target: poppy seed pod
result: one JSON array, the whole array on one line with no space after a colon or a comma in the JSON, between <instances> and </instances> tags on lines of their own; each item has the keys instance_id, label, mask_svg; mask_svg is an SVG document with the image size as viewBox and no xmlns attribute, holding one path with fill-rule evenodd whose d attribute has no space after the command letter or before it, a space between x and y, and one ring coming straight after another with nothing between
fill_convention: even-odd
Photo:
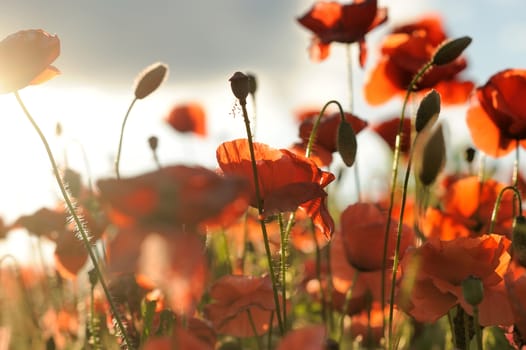
<instances>
[{"instance_id":1,"label":"poppy seed pod","mask_svg":"<svg viewBox=\"0 0 526 350\"><path fill-rule=\"evenodd\" d=\"M232 91L235 96L241 103L246 102L246 98L251 90L250 84L250 80L249 76L248 76L243 73L238 71L234 73L232 77L229 79L231 86Z\"/></svg>"},{"instance_id":2,"label":"poppy seed pod","mask_svg":"<svg viewBox=\"0 0 526 350\"><path fill-rule=\"evenodd\" d=\"M440 112L441 102L440 95L437 91L433 89L429 93L425 95L421 102L417 111L415 122L415 128L416 132L421 132L431 121L430 127L436 120Z\"/></svg>"},{"instance_id":3,"label":"poppy seed pod","mask_svg":"<svg viewBox=\"0 0 526 350\"><path fill-rule=\"evenodd\" d=\"M146 97L156 90L160 86L167 76L168 70L167 64L159 63L154 63L143 70L138 76L135 91L135 95L136 99L142 99Z\"/></svg>"},{"instance_id":4,"label":"poppy seed pod","mask_svg":"<svg viewBox=\"0 0 526 350\"><path fill-rule=\"evenodd\" d=\"M520 265L525 266L526 268L526 218L521 215L515 218L514 221L512 235L512 248L514 259L518 261Z\"/></svg>"},{"instance_id":5,"label":"poppy seed pod","mask_svg":"<svg viewBox=\"0 0 526 350\"><path fill-rule=\"evenodd\" d=\"M152 151L156 151L156 150L158 146L158 137L154 136L152 136L148 138L148 142L149 146Z\"/></svg>"},{"instance_id":6,"label":"poppy seed pod","mask_svg":"<svg viewBox=\"0 0 526 350\"><path fill-rule=\"evenodd\" d=\"M459 38L447 41L440 45L433 56L432 61L433 64L438 66L447 64L452 62L460 56L465 49L473 40L468 36L464 36Z\"/></svg>"},{"instance_id":7,"label":"poppy seed pod","mask_svg":"<svg viewBox=\"0 0 526 350\"><path fill-rule=\"evenodd\" d=\"M462 281L462 291L464 299L471 305L475 306L479 305L482 301L484 297L484 287L481 279L475 276L471 275Z\"/></svg>"},{"instance_id":8,"label":"poppy seed pod","mask_svg":"<svg viewBox=\"0 0 526 350\"><path fill-rule=\"evenodd\" d=\"M250 93L253 97L254 96L257 90L257 80L255 75L248 73L247 75L249 79L249 95Z\"/></svg>"}]
</instances>

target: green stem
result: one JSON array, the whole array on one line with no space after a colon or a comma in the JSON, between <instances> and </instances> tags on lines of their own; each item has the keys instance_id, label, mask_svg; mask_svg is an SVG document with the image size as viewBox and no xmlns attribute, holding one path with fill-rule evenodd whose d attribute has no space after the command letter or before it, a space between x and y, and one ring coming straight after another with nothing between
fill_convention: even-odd
<instances>
[{"instance_id":1,"label":"green stem","mask_svg":"<svg viewBox=\"0 0 526 350\"><path fill-rule=\"evenodd\" d=\"M347 44L346 47L346 55L348 72L348 77L349 99L349 113L353 113L354 102L354 98L353 93L354 95L353 82L353 71L352 50L352 44Z\"/></svg>"},{"instance_id":2,"label":"green stem","mask_svg":"<svg viewBox=\"0 0 526 350\"><path fill-rule=\"evenodd\" d=\"M453 345L457 345L456 335L453 318L452 311L454 309L450 309L447 314L448 322L449 323L452 340Z\"/></svg>"},{"instance_id":3,"label":"green stem","mask_svg":"<svg viewBox=\"0 0 526 350\"><path fill-rule=\"evenodd\" d=\"M25 114L27 118L32 125L39 136L44 146L52 167L54 175L69 212L73 219L90 258L109 304L117 325L118 330L121 334L124 342L127 347L131 349L132 345L129 339L124 326L121 320L117 309L110 294L109 290L104 280L102 272L98 264L96 255L93 250L87 233L84 225L77 213L74 205L69 195L61 178L59 171L48 142L43 133L27 109L17 90L14 93L18 102Z\"/></svg>"},{"instance_id":4,"label":"green stem","mask_svg":"<svg viewBox=\"0 0 526 350\"><path fill-rule=\"evenodd\" d=\"M339 324L340 331L338 343L342 344L343 337L344 333L344 320L346 315L347 315L350 302L352 298L352 292L355 285L356 285L359 274L358 270L357 269L353 275L351 285L347 291L345 297L345 299Z\"/></svg>"},{"instance_id":5,"label":"green stem","mask_svg":"<svg viewBox=\"0 0 526 350\"><path fill-rule=\"evenodd\" d=\"M247 309L246 311L248 316L249 322L253 331L254 335L256 339L257 345L258 350L263 350L263 347L261 339L259 335L258 334L257 329L254 322L250 309Z\"/></svg>"},{"instance_id":6,"label":"green stem","mask_svg":"<svg viewBox=\"0 0 526 350\"><path fill-rule=\"evenodd\" d=\"M493 209L489 228L488 232L491 233L495 232L494 231L494 227L497 219L497 214L499 210L502 199L504 192L510 190L514 192L515 196L514 198L517 198L519 216L522 212L522 201L520 191L514 186L506 186L500 191L495 202L494 208Z\"/></svg>"},{"instance_id":7,"label":"green stem","mask_svg":"<svg viewBox=\"0 0 526 350\"><path fill-rule=\"evenodd\" d=\"M398 169L400 157L401 140L403 132L403 124L405 116L405 112L409 98L416 83L432 65L432 63L428 61L413 78L409 85L404 98L397 135L396 136L390 184L391 186L389 205L387 216L389 218L391 217L394 204L394 200L396 185L398 174ZM388 239L390 227L390 220L387 220L384 241L382 261L381 292L381 306L382 312L384 312L385 304L385 279L386 275L387 253ZM382 327L385 330L385 318ZM388 343L391 342L389 338Z\"/></svg>"},{"instance_id":8,"label":"green stem","mask_svg":"<svg viewBox=\"0 0 526 350\"><path fill-rule=\"evenodd\" d=\"M519 140L516 140L515 158L513 168L512 182L513 186L517 186L518 182L519 162L520 157L520 153Z\"/></svg>"},{"instance_id":9,"label":"green stem","mask_svg":"<svg viewBox=\"0 0 526 350\"><path fill-rule=\"evenodd\" d=\"M226 258L226 262L227 266L226 266L228 275L229 274L232 274L233 268L232 269L232 264L230 256L230 252L227 238L224 228L221 233L223 244L224 253Z\"/></svg>"},{"instance_id":10,"label":"green stem","mask_svg":"<svg viewBox=\"0 0 526 350\"><path fill-rule=\"evenodd\" d=\"M477 348L478 350L482 350L483 348L482 332L481 328L479 324L479 309L477 305L473 306L473 325L475 333L477 344Z\"/></svg>"},{"instance_id":11,"label":"green stem","mask_svg":"<svg viewBox=\"0 0 526 350\"><path fill-rule=\"evenodd\" d=\"M462 316L463 314L463 319L464 339L464 350L470 349L469 348L470 340L469 328L470 330L469 323L469 315L466 313L468 312L463 311Z\"/></svg>"},{"instance_id":12,"label":"green stem","mask_svg":"<svg viewBox=\"0 0 526 350\"><path fill-rule=\"evenodd\" d=\"M123 122L121 128L117 153L115 163L115 170L117 179L120 179L120 161L122 150L123 137L124 133L125 126L132 108L137 100L137 98L134 98L130 104L123 120Z\"/></svg>"},{"instance_id":13,"label":"green stem","mask_svg":"<svg viewBox=\"0 0 526 350\"><path fill-rule=\"evenodd\" d=\"M281 243L280 241L281 249L281 254L280 269L281 281L282 305L284 305L283 310L283 322L286 331L287 328L287 313L285 305L286 305L286 278L287 266L286 266L288 251L288 233L284 226L283 218L282 213L279 213L278 217L280 229L280 233Z\"/></svg>"},{"instance_id":14,"label":"green stem","mask_svg":"<svg viewBox=\"0 0 526 350\"><path fill-rule=\"evenodd\" d=\"M274 270L268 235L264 219L264 212L262 199L259 186L259 178L256 161L254 147L251 133L250 124L246 107L246 100L239 100L242 110L249 147L249 149L251 160L253 176L258 213L258 218L261 227L270 275L273 287L273 293L280 332L283 335L285 330L282 318L278 292L278 288L275 275ZM287 305L283 305L284 309Z\"/></svg>"}]
</instances>

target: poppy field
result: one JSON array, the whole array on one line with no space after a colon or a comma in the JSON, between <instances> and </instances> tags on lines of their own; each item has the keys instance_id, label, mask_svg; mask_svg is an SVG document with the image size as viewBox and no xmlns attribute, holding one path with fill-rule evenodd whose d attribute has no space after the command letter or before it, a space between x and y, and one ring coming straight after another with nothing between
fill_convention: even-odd
<instances>
[{"instance_id":1,"label":"poppy field","mask_svg":"<svg viewBox=\"0 0 526 350\"><path fill-rule=\"evenodd\" d=\"M0 256L0 349L254 349L258 350L407 349L526 349L526 223L521 202L526 188L519 157L526 141L526 69L513 67L497 72L478 84L466 78L467 56L474 36L449 37L440 15L423 15L401 25L393 25L378 48L367 43L368 34L389 25L389 9L378 5L376 0L344 2L318 1L290 20L305 32L305 48L313 64L330 59L335 45L348 49L347 61L342 63L342 80L348 82L349 101L330 100L318 108L303 109L294 116L298 134L285 149L258 141L254 136L259 86L258 73L235 71L224 80L235 101L230 116L245 129L243 137L220 140L212 157L216 167L163 163L158 156L159 139L153 135L146 140L157 169L130 176L121 168L128 120L135 105L161 89L169 73L169 63L155 62L136 75L130 103L115 136L116 147L113 176L92 179L89 172L79 172L60 161L49 140L62 133L59 123L55 135L46 135L33 117L38 113L20 91L29 86L44 84L62 73L54 61L68 49L61 46L60 33L52 34L43 29L26 29L7 35L0 43L0 94L12 94L45 151L61 197L55 207L44 207L10 222L0 221L1 238L22 229L35 238L36 267L17 260L14 253ZM389 152L390 172L382 189L371 188L373 182L360 178L358 168L368 168L358 136L363 130L375 134ZM207 111L199 102L175 104L163 121L177 133L208 138ZM468 106L462 117L469 131L470 146L460 150L451 148L450 127L440 111L459 106ZM398 109L393 117L378 123L368 120L352 97L357 89L371 108L395 102ZM52 262L43 257L41 242L54 243ZM366 71L364 82L353 78L353 67ZM504 182L489 161L507 173ZM351 186L358 196L341 196ZM335 198L348 198L341 210Z\"/></svg>"}]
</instances>

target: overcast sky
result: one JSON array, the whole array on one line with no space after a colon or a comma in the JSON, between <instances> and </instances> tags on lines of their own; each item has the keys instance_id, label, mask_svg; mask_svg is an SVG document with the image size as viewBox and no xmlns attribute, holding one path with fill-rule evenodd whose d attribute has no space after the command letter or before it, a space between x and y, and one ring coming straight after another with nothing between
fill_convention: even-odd
<instances>
[{"instance_id":1,"label":"overcast sky","mask_svg":"<svg viewBox=\"0 0 526 350\"><path fill-rule=\"evenodd\" d=\"M151 63L161 60L170 66L170 77L158 92L137 104L130 117L124 144L122 164L124 175L155 168L145 142L152 133L160 136L161 159L166 165L191 154L191 162L208 166L215 165L214 148L224 139L244 136L240 118L233 118L232 108L234 100L229 90L228 78L237 70L254 72L258 78L258 139L277 147L284 147L295 141L297 136L292 111L305 105L320 105L331 99L344 100L348 97L344 48L334 44L330 58L319 65L308 60L307 49L311 35L294 20L309 9L314 1L300 0L190 0L186 1L152 0L2 0L0 19L0 38L22 29L41 28L59 35L63 51L55 64L63 74L42 86L25 89L23 94L29 107L43 126L47 134L52 136L56 120L62 122L71 139L83 144L95 175L110 176L121 120L131 98L132 84L138 72ZM469 35L475 39L467 51L469 67L466 75L481 85L491 75L505 68L523 68L526 55L526 0L379 0L380 5L389 6L389 22L367 36L371 54L365 72L357 72L356 84L360 86L366 73L375 62L375 51L382 36L394 25L406 20L414 20L428 12L442 12L447 32L453 37ZM13 200L7 204L0 203L0 217L5 210L13 218L13 207L28 212L42 205L33 198L56 197L56 191L42 147L10 96L1 96L0 115L10 114L0 129L0 162L10 168L0 183L0 192ZM211 138L206 140L174 133L161 121L170 106L187 100L201 101L207 106ZM355 113L365 119L373 120L387 114L386 110L369 108L356 91ZM78 151L69 162L80 171L85 168ZM17 191L13 181L24 181L24 191ZM386 108L400 108L395 102ZM61 152L60 145L56 145L56 154Z\"/></svg>"}]
</instances>

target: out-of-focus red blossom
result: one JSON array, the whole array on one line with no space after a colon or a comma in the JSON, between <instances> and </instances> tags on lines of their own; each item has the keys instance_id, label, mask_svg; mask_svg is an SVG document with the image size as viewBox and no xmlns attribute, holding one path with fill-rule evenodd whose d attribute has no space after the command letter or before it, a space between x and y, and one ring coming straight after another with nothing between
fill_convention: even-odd
<instances>
[{"instance_id":1,"label":"out-of-focus red blossom","mask_svg":"<svg viewBox=\"0 0 526 350\"><path fill-rule=\"evenodd\" d=\"M206 124L206 115L204 107L200 104L195 102L191 102L174 106L170 111L166 117L166 122L174 129L179 132L184 133L190 132L203 137L207 135Z\"/></svg>"},{"instance_id":2,"label":"out-of-focus red blossom","mask_svg":"<svg viewBox=\"0 0 526 350\"><path fill-rule=\"evenodd\" d=\"M488 231L494 206L498 196L505 185L490 178L481 183L477 176L469 176L458 179L449 185L442 199L442 209L434 208L428 208L421 223L422 231L426 237L434 237L444 240L450 240L459 237L475 237ZM511 238L511 230L513 219L513 194L510 190L503 194L496 218L494 233L499 233Z\"/></svg>"},{"instance_id":3,"label":"out-of-focus red blossom","mask_svg":"<svg viewBox=\"0 0 526 350\"><path fill-rule=\"evenodd\" d=\"M312 8L302 16L298 18L298 22L303 26L314 33L309 50L311 59L315 61L321 61L327 58L329 54L330 43L334 42L347 43L351 43L358 42L360 47L360 64L363 68L365 64L366 52L365 35L370 31L387 20L387 8L377 8L377 0L363 0L352 2L348 4L344 4L333 1L329 2L325 1L316 2Z\"/></svg>"},{"instance_id":4,"label":"out-of-focus red blossom","mask_svg":"<svg viewBox=\"0 0 526 350\"><path fill-rule=\"evenodd\" d=\"M314 143L311 149L309 159L313 160L315 164L319 167L329 166L332 162L333 158L332 152L327 151L324 147L319 147ZM302 141L302 142L295 143L288 148L289 150L298 155L303 156L306 154L306 150L309 142Z\"/></svg>"},{"instance_id":5,"label":"out-of-focus red blossom","mask_svg":"<svg viewBox=\"0 0 526 350\"><path fill-rule=\"evenodd\" d=\"M352 296L347 313L351 315L358 313L366 309L371 301L381 301L381 281L382 275L381 270L367 272L357 271L354 267L350 265L346 258L345 250L340 232L338 230L333 237L330 248L331 250L330 262L331 266L332 280L334 291L339 293L340 298L340 302L336 301L339 308L343 307L345 295L352 286ZM385 290L385 295L389 295L391 275L390 273L386 277ZM356 273L359 273L355 284L352 283ZM377 254L381 254L380 250Z\"/></svg>"},{"instance_id":6,"label":"out-of-focus red blossom","mask_svg":"<svg viewBox=\"0 0 526 350\"><path fill-rule=\"evenodd\" d=\"M101 201L109 206L109 218L116 225L122 228L128 228L138 225L143 228L157 230L171 230L179 225L195 226L199 224L227 226L243 213L247 207L247 184L242 178L233 176L221 176L212 171L202 167L191 167L179 165L163 168L159 170L134 177L125 179L104 179L97 182L100 192Z\"/></svg>"},{"instance_id":7,"label":"out-of-focus red blossom","mask_svg":"<svg viewBox=\"0 0 526 350\"><path fill-rule=\"evenodd\" d=\"M523 341L526 337L526 269L515 261L512 261L504 277L511 307L513 311L514 319L514 325L519 332Z\"/></svg>"},{"instance_id":8,"label":"out-of-focus red blossom","mask_svg":"<svg viewBox=\"0 0 526 350\"><path fill-rule=\"evenodd\" d=\"M204 243L200 236L192 233L185 233L173 231L169 234L153 234L145 235L141 230L121 230L121 232L110 243L108 249L109 262L108 270L113 273L135 273L145 277L165 294L167 303L173 311L179 314L191 315L203 295L208 276L208 263L205 253Z\"/></svg>"},{"instance_id":9,"label":"out-of-focus red blossom","mask_svg":"<svg viewBox=\"0 0 526 350\"><path fill-rule=\"evenodd\" d=\"M341 119L340 112L321 117L315 137L314 145L315 144L332 153L337 151L337 132ZM299 131L299 135L304 143L308 143L313 127L318 117L316 115L315 117L306 119L300 124ZM368 122L350 113L344 113L345 120L350 123L356 135L368 125Z\"/></svg>"},{"instance_id":10,"label":"out-of-focus red blossom","mask_svg":"<svg viewBox=\"0 0 526 350\"><path fill-rule=\"evenodd\" d=\"M209 350L213 350L214 347L200 339L187 330L181 327L177 327L173 332L171 337L166 336L162 337L152 337L148 339L141 349L146 350L169 350L176 349Z\"/></svg>"},{"instance_id":11,"label":"out-of-focus red blossom","mask_svg":"<svg viewBox=\"0 0 526 350\"><path fill-rule=\"evenodd\" d=\"M56 241L56 245L54 254L55 268L60 275L66 279L75 279L78 273L85 265L88 259L88 255L86 247L78 237L76 237L75 233L71 231L65 231L60 234Z\"/></svg>"},{"instance_id":12,"label":"out-of-focus red blossom","mask_svg":"<svg viewBox=\"0 0 526 350\"><path fill-rule=\"evenodd\" d=\"M216 281L210 288L210 296L213 301L204 307L204 311L205 315L212 323L217 332L221 334L225 334L237 337L251 337L255 335L249 319L249 312L258 335L261 335L269 331L270 327L269 323L271 312L275 312L275 306L273 296L272 283L269 276L260 277L236 275L225 275ZM277 324L277 319L275 316L273 325Z\"/></svg>"},{"instance_id":13,"label":"out-of-focus red blossom","mask_svg":"<svg viewBox=\"0 0 526 350\"><path fill-rule=\"evenodd\" d=\"M60 40L56 35L52 35L41 29L32 29L19 31L3 39L0 43L0 94L11 93L30 85L34 85L42 83L54 77L60 73L58 69L51 65L60 54Z\"/></svg>"},{"instance_id":14,"label":"out-of-focus red blossom","mask_svg":"<svg viewBox=\"0 0 526 350\"><path fill-rule=\"evenodd\" d=\"M432 238L418 248L408 250L401 262L403 274L412 273L411 269L417 269L415 282L409 295L398 295L400 301L408 296L408 302L399 302L401 307L418 321L423 322L434 322L447 313L455 305L460 304L468 314L472 315L472 306L464 299L462 291L462 282L469 276L475 276L481 279L484 289L484 296L482 301L479 305L480 316L479 321L482 326L499 325L511 325L514 320L512 310L504 282L504 276L511 258L508 250L512 242L502 235L490 234L472 238L461 237L450 241L442 241Z\"/></svg>"},{"instance_id":15,"label":"out-of-focus red blossom","mask_svg":"<svg viewBox=\"0 0 526 350\"><path fill-rule=\"evenodd\" d=\"M43 207L34 212L33 214L20 216L14 223L11 228L23 227L31 234L41 237L46 237L54 241L60 234L66 230L67 216L63 210L55 210Z\"/></svg>"},{"instance_id":16,"label":"out-of-focus red blossom","mask_svg":"<svg viewBox=\"0 0 526 350\"><path fill-rule=\"evenodd\" d=\"M52 337L55 345L56 349L65 349L69 339L77 334L80 326L78 311L73 307L64 307L64 308L57 310L50 308L46 311L42 317L41 323L43 328L43 337L46 338Z\"/></svg>"},{"instance_id":17,"label":"out-of-focus red blossom","mask_svg":"<svg viewBox=\"0 0 526 350\"><path fill-rule=\"evenodd\" d=\"M443 29L441 17L435 15L429 15L418 21L395 28L392 32L384 41L381 48L382 55L377 65L370 73L365 85L365 98L370 104L375 105L383 104L395 96L403 96L416 73L430 60L438 47L447 37ZM473 82L457 80L457 75L466 68L467 62L462 56L450 63L439 66L434 66L417 82L415 90L425 92L432 87L440 93L442 104L456 104L466 102L474 86Z\"/></svg>"},{"instance_id":18,"label":"out-of-focus red blossom","mask_svg":"<svg viewBox=\"0 0 526 350\"><path fill-rule=\"evenodd\" d=\"M347 207L341 214L341 228L344 248L348 262L354 267L363 271L372 271L381 269L383 260L382 256L384 241L386 224L388 219L387 212L383 211L378 205L370 203L357 203ZM398 225L398 220L391 219L388 241L387 257L388 267L392 264L396 242L396 233ZM400 252L400 256L403 256L404 252L410 245L414 244L414 233L410 226L402 225Z\"/></svg>"},{"instance_id":19,"label":"out-of-focus red blossom","mask_svg":"<svg viewBox=\"0 0 526 350\"><path fill-rule=\"evenodd\" d=\"M326 204L326 193L323 189L335 179L333 174L319 169L315 163L309 159L285 149L275 149L265 144L259 143L254 143L254 151L259 179L259 189L265 215L281 212L294 211L298 207L303 207L312 218L315 225L329 238L334 230L334 223L328 211ZM225 173L237 175L245 177L250 184L251 194L250 205L257 208L257 202L248 141L244 138L223 143L219 146L216 152L218 164Z\"/></svg>"},{"instance_id":20,"label":"out-of-focus red blossom","mask_svg":"<svg viewBox=\"0 0 526 350\"><path fill-rule=\"evenodd\" d=\"M317 227L313 225L311 219L303 209L299 208L295 214L295 221L290 233L289 239L292 246L298 250L308 254L314 252L317 246L320 249L324 247L328 242L324 233Z\"/></svg>"},{"instance_id":21,"label":"out-of-focus red blossom","mask_svg":"<svg viewBox=\"0 0 526 350\"><path fill-rule=\"evenodd\" d=\"M396 142L396 136L398 132L399 128L400 121L400 117L396 117L379 123L372 126L372 130L378 134L387 144L394 153ZM410 118L405 117L402 123L402 137L400 141L400 152L405 155L408 155L411 145L411 133L412 127Z\"/></svg>"},{"instance_id":22,"label":"out-of-focus red blossom","mask_svg":"<svg viewBox=\"0 0 526 350\"><path fill-rule=\"evenodd\" d=\"M486 84L477 88L476 92L471 101L471 105L467 113L467 124L474 143L477 148L492 157L500 157L507 154L520 145L526 148L526 101L523 97L523 92L526 88L526 69L508 69L499 72L490 77Z\"/></svg>"},{"instance_id":23,"label":"out-of-focus red blossom","mask_svg":"<svg viewBox=\"0 0 526 350\"><path fill-rule=\"evenodd\" d=\"M350 334L353 339L359 336L362 336L362 346L372 348L378 347L384 335L383 332L383 328L384 316L389 314L389 306L387 306L383 312L379 302L373 302L369 310L365 310L351 317L351 321ZM394 319L396 319L399 314L395 308Z\"/></svg>"},{"instance_id":24,"label":"out-of-focus red blossom","mask_svg":"<svg viewBox=\"0 0 526 350\"><path fill-rule=\"evenodd\" d=\"M282 338L275 350L303 349L301 350L327 350L327 332L324 325L312 325L290 331L286 336Z\"/></svg>"}]
</instances>

